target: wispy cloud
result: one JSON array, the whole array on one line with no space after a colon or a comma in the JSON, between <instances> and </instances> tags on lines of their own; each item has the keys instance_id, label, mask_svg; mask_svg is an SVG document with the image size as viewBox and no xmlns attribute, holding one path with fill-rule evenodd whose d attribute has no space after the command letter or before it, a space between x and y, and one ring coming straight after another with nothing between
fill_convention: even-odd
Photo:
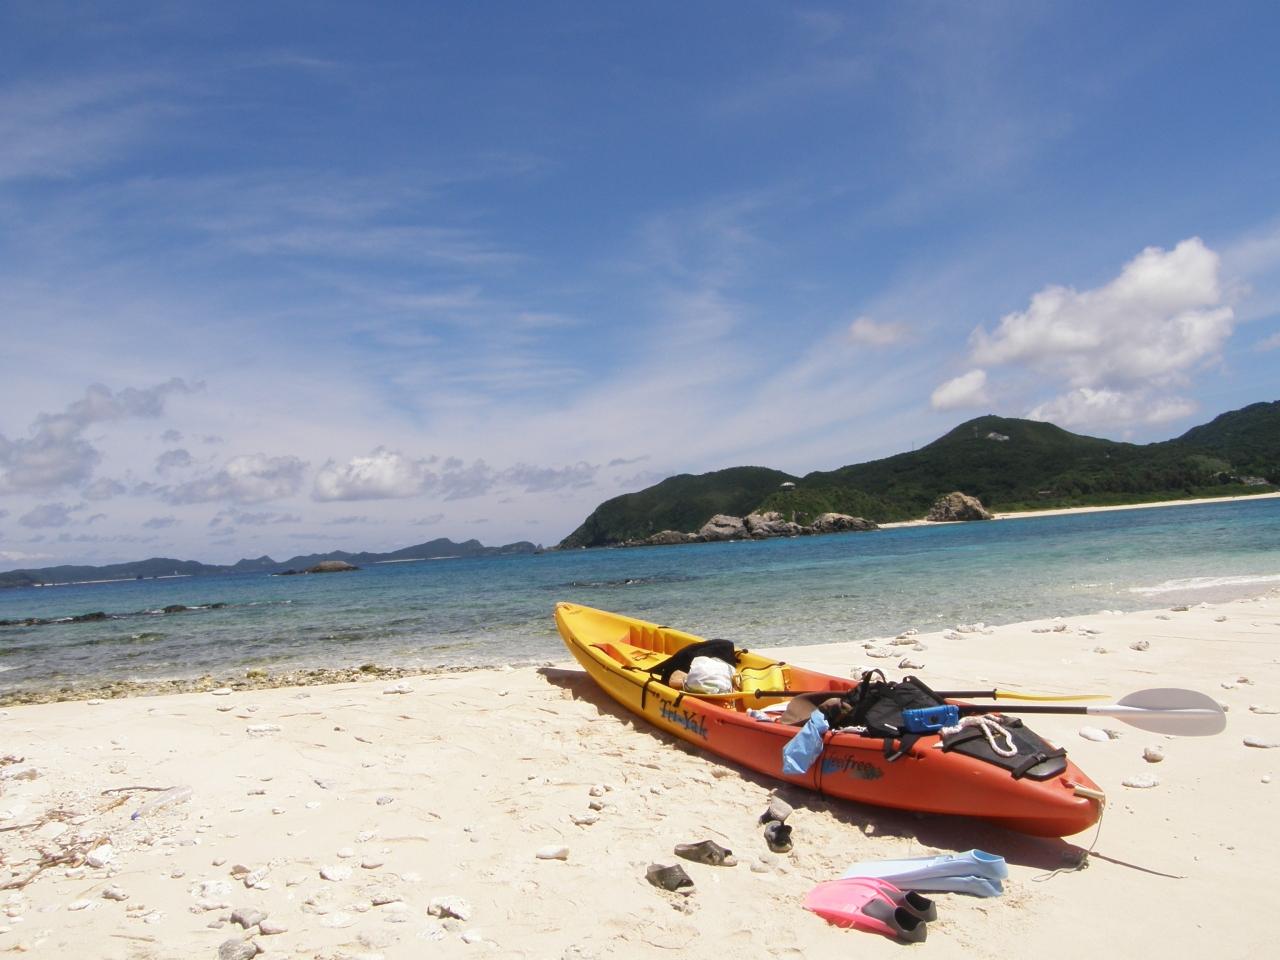
<instances>
[{"instance_id":1,"label":"wispy cloud","mask_svg":"<svg viewBox=\"0 0 1280 960\"><path fill-rule=\"evenodd\" d=\"M142 74L119 74L15 83L0 88L0 182L27 179L60 179L99 167L134 145L139 136L156 118L172 109L155 95L163 90L163 80L158 76Z\"/></svg>"},{"instance_id":2,"label":"wispy cloud","mask_svg":"<svg viewBox=\"0 0 1280 960\"><path fill-rule=\"evenodd\" d=\"M848 334L851 341L858 344L875 347L884 347L901 343L909 337L909 331L905 324L894 322L879 322L867 316L859 316L850 324Z\"/></svg>"},{"instance_id":3,"label":"wispy cloud","mask_svg":"<svg viewBox=\"0 0 1280 960\"><path fill-rule=\"evenodd\" d=\"M24 526L37 529L42 528L65 526L71 522L73 513L82 508L78 506L71 506L61 503L48 503L36 507L19 517L18 522Z\"/></svg>"},{"instance_id":4,"label":"wispy cloud","mask_svg":"<svg viewBox=\"0 0 1280 960\"><path fill-rule=\"evenodd\" d=\"M262 526L301 523L303 518L299 515L288 513L280 513L268 511L258 512L251 512L234 509L229 509L218 512L210 523L214 526L227 522L243 526Z\"/></svg>"},{"instance_id":5,"label":"wispy cloud","mask_svg":"<svg viewBox=\"0 0 1280 960\"><path fill-rule=\"evenodd\" d=\"M186 449L179 448L165 451L156 460L156 472L163 474L171 470L181 469L191 466L194 461L190 453Z\"/></svg>"}]
</instances>

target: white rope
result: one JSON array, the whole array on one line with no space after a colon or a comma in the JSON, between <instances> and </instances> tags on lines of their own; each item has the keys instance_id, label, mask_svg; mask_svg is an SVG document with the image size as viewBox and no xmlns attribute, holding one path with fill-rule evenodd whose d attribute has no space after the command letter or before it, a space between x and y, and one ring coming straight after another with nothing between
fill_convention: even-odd
<instances>
[{"instance_id":1,"label":"white rope","mask_svg":"<svg viewBox=\"0 0 1280 960\"><path fill-rule=\"evenodd\" d=\"M1012 757L1017 755L1017 749L1008 730L987 715L976 715L962 718L959 723L954 726L941 728L940 733L947 734L956 733L967 727L979 727L983 733L993 752L1004 757ZM1003 747L997 743L995 738L997 733L1004 738L1005 743Z\"/></svg>"}]
</instances>

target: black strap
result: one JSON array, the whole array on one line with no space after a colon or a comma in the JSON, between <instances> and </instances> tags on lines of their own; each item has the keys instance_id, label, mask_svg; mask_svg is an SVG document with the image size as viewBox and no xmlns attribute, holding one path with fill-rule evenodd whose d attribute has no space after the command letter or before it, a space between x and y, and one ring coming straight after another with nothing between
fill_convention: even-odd
<instances>
[{"instance_id":1,"label":"black strap","mask_svg":"<svg viewBox=\"0 0 1280 960\"><path fill-rule=\"evenodd\" d=\"M1067 752L1063 747L1056 750L1036 753L1026 758L1011 770L1012 777L1016 780L1025 777L1030 770L1043 762L1065 756Z\"/></svg>"},{"instance_id":2,"label":"black strap","mask_svg":"<svg viewBox=\"0 0 1280 960\"><path fill-rule=\"evenodd\" d=\"M892 762L907 754L922 735L918 733L905 733L898 742L898 749L893 749L894 739L889 737L885 738L883 751L886 762Z\"/></svg>"},{"instance_id":3,"label":"black strap","mask_svg":"<svg viewBox=\"0 0 1280 960\"><path fill-rule=\"evenodd\" d=\"M641 705L641 710L644 710L646 702L648 689L649 685L657 681L655 677L649 676L644 682L642 688Z\"/></svg>"}]
</instances>

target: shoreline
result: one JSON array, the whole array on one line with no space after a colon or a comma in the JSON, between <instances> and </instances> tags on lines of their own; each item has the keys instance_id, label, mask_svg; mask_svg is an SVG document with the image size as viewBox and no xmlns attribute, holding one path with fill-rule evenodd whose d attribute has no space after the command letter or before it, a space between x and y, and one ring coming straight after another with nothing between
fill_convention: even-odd
<instances>
[{"instance_id":1,"label":"shoreline","mask_svg":"<svg viewBox=\"0 0 1280 960\"><path fill-rule=\"evenodd\" d=\"M1149 502L1129 504L1073 507L1025 511L993 512L992 520L1007 520L1144 509L1174 507L1280 498L1280 492L1265 493ZM877 525L882 529L924 526L935 526L947 523L980 522L976 521L933 521L919 519L884 523Z\"/></svg>"},{"instance_id":2,"label":"shoreline","mask_svg":"<svg viewBox=\"0 0 1280 960\"><path fill-rule=\"evenodd\" d=\"M1011 874L999 899L940 894L928 944L936 960L988 955L1063 958L1209 951L1232 957L1265 955L1271 932L1262 915L1200 924L1205 888L1222 904L1252 902L1280 833L1272 816L1280 754L1245 742L1280 743L1280 589L1245 599L932 631L896 647L889 638L767 651L842 676L872 665L899 677L905 655L924 665L909 669L934 687L979 684L1047 693L1124 693L1158 685L1202 689L1229 707L1227 732L1211 738L1159 737L1111 719L1040 715L1031 726L1068 752L1109 796L1102 829L1061 841L1024 837L983 823L835 802L727 764L636 721L600 692L566 655L553 667L485 668L378 682L235 690L5 707L0 807L6 861L0 865L0 948L49 958L86 947L105 960L215 955L227 941L245 941L273 956L451 957L491 955L607 960L657 951L683 957L726 948L795 958L852 951L873 958L900 957L901 946L876 935L832 927L800 905L813 884L837 877L852 862L981 849L1007 858ZM792 852L769 853L756 820L775 794L794 806ZM672 845L711 838L736 853L735 868L678 861ZM646 864L681 862L697 887L689 897L662 892L645 882ZM148 814L142 806L173 786L191 787L190 797ZM1116 917L1115 903L1143 903L1141 924ZM1052 875L1092 847L1089 869ZM1119 738L1097 742L1080 736L1088 728L1116 729ZM579 921L561 923L567 905ZM1162 762L1143 760L1157 746Z\"/></svg>"},{"instance_id":3,"label":"shoreline","mask_svg":"<svg viewBox=\"0 0 1280 960\"><path fill-rule=\"evenodd\" d=\"M1265 493L1159 501L1112 505L1070 507L1039 510L993 512L992 519L1003 520L1140 509L1234 502L1249 500L1280 498L1280 491ZM142 577L131 577L25 584L0 584L0 590L32 589L58 587L98 585L146 580L190 579L221 574L175 574ZM933 521L920 518L911 520L882 522L875 525L878 530L924 526L936 526L973 521ZM464 559L460 554L437 557L406 558L370 561L370 566L458 559ZM596 547L575 547L568 550L632 548L638 546L678 546L691 544L640 544L617 543ZM562 549L558 546L549 548L542 552L554 552ZM823 537L829 534L809 534Z\"/></svg>"}]
</instances>

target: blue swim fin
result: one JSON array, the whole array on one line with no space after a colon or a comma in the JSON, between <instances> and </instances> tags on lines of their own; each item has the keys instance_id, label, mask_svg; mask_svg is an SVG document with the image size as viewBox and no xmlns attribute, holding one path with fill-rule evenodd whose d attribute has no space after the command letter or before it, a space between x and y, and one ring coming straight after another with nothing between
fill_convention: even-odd
<instances>
[{"instance_id":1,"label":"blue swim fin","mask_svg":"<svg viewBox=\"0 0 1280 960\"><path fill-rule=\"evenodd\" d=\"M1008 877L1007 865L1004 858L975 849L962 853L896 860L872 861L854 864L844 872L843 877L875 877L887 880L903 889L950 892L967 892L982 896L994 896L1004 892L1000 881Z\"/></svg>"},{"instance_id":2,"label":"blue swim fin","mask_svg":"<svg viewBox=\"0 0 1280 960\"><path fill-rule=\"evenodd\" d=\"M890 880L894 885L904 890L933 893L948 892L963 893L981 897L991 897L1003 895L1003 886L1001 881L978 876L951 876L926 878L915 880Z\"/></svg>"}]
</instances>

